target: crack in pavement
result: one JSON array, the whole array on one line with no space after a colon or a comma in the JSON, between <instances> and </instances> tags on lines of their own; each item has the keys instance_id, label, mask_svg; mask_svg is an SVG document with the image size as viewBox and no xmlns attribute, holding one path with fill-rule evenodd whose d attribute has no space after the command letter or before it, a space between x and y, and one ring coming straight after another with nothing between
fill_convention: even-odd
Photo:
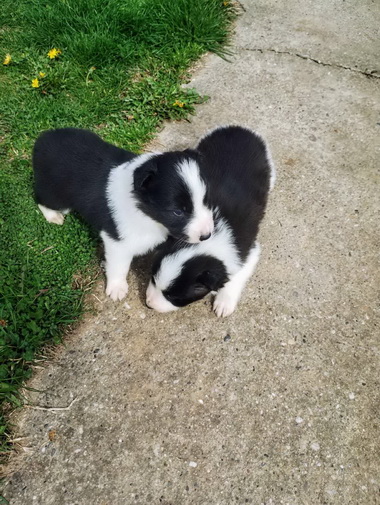
<instances>
[{"instance_id":1,"label":"crack in pavement","mask_svg":"<svg viewBox=\"0 0 380 505\"><path fill-rule=\"evenodd\" d=\"M237 49L261 53L270 52L277 54L284 54L298 57L305 60L311 61L320 65L330 67L343 69L362 74L369 78L380 79L380 75L378 70L362 70L354 68L340 64L328 63L322 61L304 54L289 51L285 51L268 48L257 48L237 47Z\"/></svg>"}]
</instances>

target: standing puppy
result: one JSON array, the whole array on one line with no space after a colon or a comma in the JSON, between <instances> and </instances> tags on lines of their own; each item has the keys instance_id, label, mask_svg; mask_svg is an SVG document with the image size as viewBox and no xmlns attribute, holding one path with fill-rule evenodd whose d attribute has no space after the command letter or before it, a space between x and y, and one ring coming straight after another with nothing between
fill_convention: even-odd
<instances>
[{"instance_id":1,"label":"standing puppy","mask_svg":"<svg viewBox=\"0 0 380 505\"><path fill-rule=\"evenodd\" d=\"M107 285L106 292L114 300L120 300L127 294L128 288L126 277L133 257L145 253L166 240L168 234L190 243L196 243L209 238L214 226L212 213L205 203L206 187L195 155L190 151L136 155L105 142L92 132L80 129L67 128L46 131L36 141L33 154L36 202L48 222L63 225L65 214L72 210L76 211L91 225L100 232L105 248Z\"/></svg>"},{"instance_id":2,"label":"standing puppy","mask_svg":"<svg viewBox=\"0 0 380 505\"><path fill-rule=\"evenodd\" d=\"M216 292L214 303L214 310L217 316L228 316L235 310L245 284L252 274L259 259L260 247L256 240L260 223L264 215L269 191L274 185L275 173L271 158L263 139L253 131L237 126L228 126L215 129L203 138L196 148L202 173L207 181L209 201L214 210L215 229L210 239L206 242L194 245L179 244L169 240L162 248L157 257L153 266L153 275L147 290L147 305L162 313L177 309L202 298L210 292Z\"/></svg>"}]
</instances>

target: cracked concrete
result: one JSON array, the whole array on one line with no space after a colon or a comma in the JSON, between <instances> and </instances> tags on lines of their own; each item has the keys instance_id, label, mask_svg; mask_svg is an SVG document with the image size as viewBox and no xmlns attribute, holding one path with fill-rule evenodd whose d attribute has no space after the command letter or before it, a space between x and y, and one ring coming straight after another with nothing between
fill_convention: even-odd
<instances>
[{"instance_id":1,"label":"cracked concrete","mask_svg":"<svg viewBox=\"0 0 380 505\"><path fill-rule=\"evenodd\" d=\"M358 69L366 73L380 75L380 27L378 22L379 12L379 4L377 0L363 0L359 3L355 0L306 1L302 0L292 0L285 5L277 0L248 0L243 3L246 11L239 25L235 40L237 46L244 48L257 47L263 49L273 49L277 51L287 51L291 53L298 53L320 61L353 69Z\"/></svg>"},{"instance_id":2,"label":"cracked concrete","mask_svg":"<svg viewBox=\"0 0 380 505\"><path fill-rule=\"evenodd\" d=\"M340 64L335 64L321 61L321 60L305 55L293 52L287 51L282 51L273 49L247 48L236 48L241 49L249 51L256 51L261 53L268 52L272 52L281 55L289 55L297 57L325 66L344 69L354 72L358 72L371 78L380 78L380 73L374 69L370 71L369 70L365 71Z\"/></svg>"},{"instance_id":3,"label":"cracked concrete","mask_svg":"<svg viewBox=\"0 0 380 505\"><path fill-rule=\"evenodd\" d=\"M63 407L67 410L26 409L15 416L16 432L30 451L15 460L4 493L12 505L36 504L89 505L161 504L170 505L290 504L295 505L370 505L380 503L379 390L380 347L379 342L379 158L380 107L378 79L370 79L361 73L377 67L379 8L376 2L245 0L245 13L238 19L234 41L235 55L231 63L212 55L205 58L189 84L210 97L190 122L167 124L155 143L160 148L181 148L193 145L204 131L218 124L234 122L257 128L269 141L279 175L260 234L263 252L256 274L249 284L237 312L225 320L219 320L211 313L209 300L175 313L160 316L142 305L149 260L137 262L131 276L128 306L106 300L101 283L92 296L96 310L67 341L56 357L32 381L31 404L41 407ZM310 55L313 59L335 63L330 68L280 51ZM245 51L264 45L277 51ZM361 70L349 72L342 65Z\"/></svg>"}]
</instances>

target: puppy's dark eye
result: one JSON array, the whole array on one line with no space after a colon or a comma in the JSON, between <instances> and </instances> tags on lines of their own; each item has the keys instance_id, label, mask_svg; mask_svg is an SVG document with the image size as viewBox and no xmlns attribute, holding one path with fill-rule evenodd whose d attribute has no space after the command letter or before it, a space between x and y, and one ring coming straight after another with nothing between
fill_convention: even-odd
<instances>
[{"instance_id":1,"label":"puppy's dark eye","mask_svg":"<svg viewBox=\"0 0 380 505\"><path fill-rule=\"evenodd\" d=\"M172 211L175 216L178 217L183 217L184 215L184 211L179 209L174 210Z\"/></svg>"},{"instance_id":2,"label":"puppy's dark eye","mask_svg":"<svg viewBox=\"0 0 380 505\"><path fill-rule=\"evenodd\" d=\"M171 303L172 303L174 299L173 296L166 292L163 292L163 294L166 300L170 302Z\"/></svg>"}]
</instances>

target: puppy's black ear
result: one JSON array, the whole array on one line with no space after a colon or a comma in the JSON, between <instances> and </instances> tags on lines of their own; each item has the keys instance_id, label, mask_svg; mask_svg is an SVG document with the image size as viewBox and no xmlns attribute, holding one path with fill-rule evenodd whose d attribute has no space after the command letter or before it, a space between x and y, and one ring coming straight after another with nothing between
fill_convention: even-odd
<instances>
[{"instance_id":1,"label":"puppy's black ear","mask_svg":"<svg viewBox=\"0 0 380 505\"><path fill-rule=\"evenodd\" d=\"M152 182L156 173L157 173L158 169L157 163L154 158L149 160L135 170L134 175L134 189L137 191L144 191L148 189Z\"/></svg>"},{"instance_id":2,"label":"puppy's black ear","mask_svg":"<svg viewBox=\"0 0 380 505\"><path fill-rule=\"evenodd\" d=\"M211 291L216 291L222 287L228 281L228 277L224 267L219 269L207 270L201 273L197 278L197 282L207 287Z\"/></svg>"}]
</instances>

